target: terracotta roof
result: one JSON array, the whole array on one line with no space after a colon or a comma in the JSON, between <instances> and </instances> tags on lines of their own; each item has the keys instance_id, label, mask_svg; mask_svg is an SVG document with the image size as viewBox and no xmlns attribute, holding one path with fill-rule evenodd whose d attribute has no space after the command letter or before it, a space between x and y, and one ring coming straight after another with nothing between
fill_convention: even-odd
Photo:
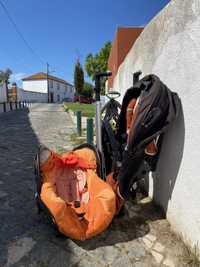
<instances>
[{"instance_id":1,"label":"terracotta roof","mask_svg":"<svg viewBox=\"0 0 200 267\"><path fill-rule=\"evenodd\" d=\"M46 80L47 78L47 74L42 72L38 73L37 73L27 77L23 78L22 81L26 81L39 80ZM59 82L67 85L71 85L71 86L73 85L68 82L64 80L54 76L50 75L48 75L48 79L51 80Z\"/></svg>"},{"instance_id":2,"label":"terracotta roof","mask_svg":"<svg viewBox=\"0 0 200 267\"><path fill-rule=\"evenodd\" d=\"M131 48L143 30L145 28L141 27L118 27L116 33L115 32L115 37L112 43L112 45L108 61L108 68L112 73L112 77L111 75L108 79L108 88L112 88L114 79L117 74L119 66L121 65Z\"/></svg>"}]
</instances>

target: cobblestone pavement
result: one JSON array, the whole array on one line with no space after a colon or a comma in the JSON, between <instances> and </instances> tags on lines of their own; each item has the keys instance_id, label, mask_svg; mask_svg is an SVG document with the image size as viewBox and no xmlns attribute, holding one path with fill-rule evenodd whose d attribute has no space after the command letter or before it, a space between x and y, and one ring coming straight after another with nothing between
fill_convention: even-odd
<instances>
[{"instance_id":1,"label":"cobblestone pavement","mask_svg":"<svg viewBox=\"0 0 200 267\"><path fill-rule=\"evenodd\" d=\"M144 198L137 204L127 202L124 216L115 219L108 229L100 235L90 240L77 242L58 235L52 227L38 216L35 206L34 199L34 191L33 158L40 142L57 151L61 149L67 150L71 148L70 137L74 130L74 126L68 113L65 113L61 105L51 104L34 104L29 111L21 110L0 115L0 220L0 267L23 267L27 266L34 267L54 267L61 266L94 267L113 266L118 267L122 266L147 267L155 266L181 267L186 265L183 261L183 245L174 235L170 230L169 224L153 206L148 198Z\"/></svg>"}]
</instances>

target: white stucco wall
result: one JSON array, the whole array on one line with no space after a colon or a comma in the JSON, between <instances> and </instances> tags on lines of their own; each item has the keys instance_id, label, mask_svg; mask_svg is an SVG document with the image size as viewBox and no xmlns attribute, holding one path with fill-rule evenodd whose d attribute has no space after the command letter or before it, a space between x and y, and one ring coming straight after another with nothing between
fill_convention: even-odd
<instances>
[{"instance_id":1,"label":"white stucco wall","mask_svg":"<svg viewBox=\"0 0 200 267\"><path fill-rule=\"evenodd\" d=\"M31 81L23 81L22 84L23 89L27 91L39 92L43 93L47 93L47 81L45 80L35 80Z\"/></svg>"},{"instance_id":2,"label":"white stucco wall","mask_svg":"<svg viewBox=\"0 0 200 267\"><path fill-rule=\"evenodd\" d=\"M0 85L0 102L6 102L7 100L7 95L6 86L7 85L4 84Z\"/></svg>"},{"instance_id":3,"label":"white stucco wall","mask_svg":"<svg viewBox=\"0 0 200 267\"><path fill-rule=\"evenodd\" d=\"M34 92L30 91L26 91L20 88L17 88L17 101L26 101L34 103L36 102L41 103L46 103L47 101L47 93Z\"/></svg>"},{"instance_id":4,"label":"white stucco wall","mask_svg":"<svg viewBox=\"0 0 200 267\"><path fill-rule=\"evenodd\" d=\"M172 0L146 27L130 51L122 64L114 81L114 89L119 90L124 93L126 89L132 85L132 73L141 69L144 75L153 73L159 76L162 81L172 90L178 92L182 102L183 111L180 115L178 120L171 126L166 135L158 164L157 172L152 174L149 182L150 186L150 193L153 197L156 203L162 206L173 229L183 237L186 242L193 246L200 243L200 173L199 169L200 165L200 76L200 0Z\"/></svg>"}]
</instances>

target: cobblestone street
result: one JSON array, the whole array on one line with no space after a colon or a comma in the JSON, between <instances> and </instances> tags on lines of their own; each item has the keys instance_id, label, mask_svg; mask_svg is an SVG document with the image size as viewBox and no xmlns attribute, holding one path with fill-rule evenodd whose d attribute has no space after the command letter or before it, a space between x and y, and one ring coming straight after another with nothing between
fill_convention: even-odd
<instances>
[{"instance_id":1,"label":"cobblestone street","mask_svg":"<svg viewBox=\"0 0 200 267\"><path fill-rule=\"evenodd\" d=\"M74 131L74 125L69 114L64 111L61 105L55 104L35 104L28 110L21 110L0 114L0 199L1 203L0 208L0 267L55 267L60 266L95 267L112 266L119 267L123 266L144 267L155 267L159 266L177 267L190 266L185 263L184 245L170 230L170 226L159 211L152 204L148 198L144 198L138 204L127 202L124 216L115 219L108 229L100 235L90 240L84 241L73 241L57 234L53 227L40 218L37 213L34 200L34 191L35 187L33 169L33 159L39 144L43 143L50 148L58 151L68 150L72 147L70 136Z\"/></svg>"}]
</instances>

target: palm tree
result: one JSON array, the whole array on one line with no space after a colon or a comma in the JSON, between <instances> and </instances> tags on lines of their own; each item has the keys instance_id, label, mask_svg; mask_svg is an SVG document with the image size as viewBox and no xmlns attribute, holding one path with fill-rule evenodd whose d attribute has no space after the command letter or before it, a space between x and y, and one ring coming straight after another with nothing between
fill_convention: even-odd
<instances>
[{"instance_id":1,"label":"palm tree","mask_svg":"<svg viewBox=\"0 0 200 267\"><path fill-rule=\"evenodd\" d=\"M8 83L8 81L12 73L12 71L8 68L4 71L0 70L0 83L2 83L6 82L7 85Z\"/></svg>"}]
</instances>

